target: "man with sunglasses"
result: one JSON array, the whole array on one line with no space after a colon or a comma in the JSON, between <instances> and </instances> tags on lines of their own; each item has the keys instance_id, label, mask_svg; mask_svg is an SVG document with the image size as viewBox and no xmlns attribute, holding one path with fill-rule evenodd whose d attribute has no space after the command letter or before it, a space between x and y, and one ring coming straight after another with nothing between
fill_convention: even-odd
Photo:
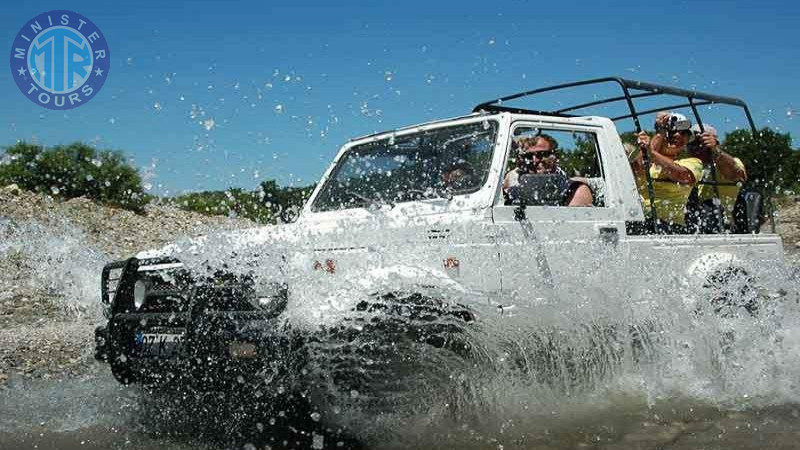
<instances>
[{"instance_id":1,"label":"man with sunglasses","mask_svg":"<svg viewBox=\"0 0 800 450\"><path fill-rule=\"evenodd\" d=\"M559 174L563 176L565 185L563 189L564 194L561 202L561 206L593 206L593 196L591 190L583 180L576 178L568 178L564 172L559 166L559 159L557 149L557 143L554 138L546 134L540 134L533 137L520 139L517 143L520 150L516 161L517 167L506 174L503 183L503 192L509 204L513 202L510 194L513 188L520 185L520 176L532 174L537 175Z\"/></svg>"}]
</instances>

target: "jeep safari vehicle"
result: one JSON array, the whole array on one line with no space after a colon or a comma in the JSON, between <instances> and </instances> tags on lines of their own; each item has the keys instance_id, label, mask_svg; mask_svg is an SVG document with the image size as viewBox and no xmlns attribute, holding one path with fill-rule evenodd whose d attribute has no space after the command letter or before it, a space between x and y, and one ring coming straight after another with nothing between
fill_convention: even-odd
<instances>
[{"instance_id":1,"label":"jeep safari vehicle","mask_svg":"<svg viewBox=\"0 0 800 450\"><path fill-rule=\"evenodd\" d=\"M602 302L624 297L640 307L643 321L664 292L676 292L691 313L756 314L762 286L785 264L780 236L761 231L770 208L765 185L750 184L739 197L738 213L688 234L672 234L660 226L653 208L645 208L615 121L632 120L639 133L641 117L666 109L690 109L701 128L700 107L714 104L742 108L756 137L756 129L745 103L737 99L618 78L603 78L538 89L480 104L466 116L402 128L354 139L344 145L312 193L296 222L181 243L108 264L103 270L101 291L109 323L96 331L96 353L120 382L178 386L204 390L243 389L257 396L277 384L302 390L326 412L353 403L356 398L376 408L398 409L404 402L427 397L420 387L439 375L447 384L449 368L477 354L481 336L518 335L519 330L545 323L554 314L586 307L602 309ZM534 176L521 177L514 199L504 192L503 179L513 166L520 138L548 135L558 143L560 171L543 182ZM546 111L509 107L509 101L538 94L601 84L619 87L622 94ZM564 207L562 185L576 176L592 191L591 206ZM616 102L625 106L628 113L612 118L571 114L581 109ZM664 107L636 110L638 100L678 97ZM532 349L526 360L545 356ZM652 178L645 182L652 196ZM628 283L635 276L643 282Z\"/></svg>"}]
</instances>

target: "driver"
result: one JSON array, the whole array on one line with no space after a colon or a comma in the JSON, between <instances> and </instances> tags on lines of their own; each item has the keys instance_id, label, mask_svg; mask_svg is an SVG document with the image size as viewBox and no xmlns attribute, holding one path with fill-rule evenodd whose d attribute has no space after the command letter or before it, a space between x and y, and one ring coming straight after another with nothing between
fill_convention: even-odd
<instances>
[{"instance_id":1,"label":"driver","mask_svg":"<svg viewBox=\"0 0 800 450\"><path fill-rule=\"evenodd\" d=\"M461 161L453 164L445 171L442 174L442 183L447 187L456 190L460 190L468 188L474 183L472 178L474 174L471 166L467 162Z\"/></svg>"},{"instance_id":2,"label":"driver","mask_svg":"<svg viewBox=\"0 0 800 450\"><path fill-rule=\"evenodd\" d=\"M557 150L557 140L546 134L540 134L533 137L520 139L517 143L520 150L516 163L517 167L506 174L503 183L503 193L508 200L511 188L519 185L519 179L521 175L530 174L561 174L567 179L566 194L563 202L563 206L593 206L593 195L585 179L577 178L567 178L565 173L559 166L559 156Z\"/></svg>"}]
</instances>

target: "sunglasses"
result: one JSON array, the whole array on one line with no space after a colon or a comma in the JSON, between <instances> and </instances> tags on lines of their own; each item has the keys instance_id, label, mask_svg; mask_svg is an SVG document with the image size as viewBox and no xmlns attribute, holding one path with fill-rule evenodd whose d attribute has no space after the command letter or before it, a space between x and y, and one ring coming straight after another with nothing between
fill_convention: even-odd
<instances>
[{"instance_id":1,"label":"sunglasses","mask_svg":"<svg viewBox=\"0 0 800 450\"><path fill-rule=\"evenodd\" d=\"M521 159L525 161L532 161L535 159L543 159L551 157L555 155L555 152L552 150L545 150L547 151L528 152L520 155Z\"/></svg>"}]
</instances>

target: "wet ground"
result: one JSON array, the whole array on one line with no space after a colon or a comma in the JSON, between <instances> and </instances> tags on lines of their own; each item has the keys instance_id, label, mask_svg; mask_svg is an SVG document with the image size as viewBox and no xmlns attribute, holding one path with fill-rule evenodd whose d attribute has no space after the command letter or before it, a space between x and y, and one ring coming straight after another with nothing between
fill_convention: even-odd
<instances>
[{"instance_id":1,"label":"wet ground","mask_svg":"<svg viewBox=\"0 0 800 450\"><path fill-rule=\"evenodd\" d=\"M0 390L0 449L176 449L353 448L359 444L323 431L306 433L290 428L270 433L269 418L251 418L261 431L248 436L199 435L189 428L163 423L153 424L152 412L141 401L143 393L138 388L119 386L99 363L84 375L53 380L34 380L12 379ZM442 430L427 443L420 443L416 448L569 449L625 450L754 449L800 449L800 405L785 405L740 411L726 410L665 398L652 405L643 404L642 399L620 396L603 407L592 407L584 411L543 413L535 412L543 420L530 431L521 430L514 422L507 422L492 433L478 432L466 425L449 430ZM225 427L225 417L209 418L209 427ZM171 411L170 414L197 414L193 411ZM390 441L378 447L394 447Z\"/></svg>"}]
</instances>

